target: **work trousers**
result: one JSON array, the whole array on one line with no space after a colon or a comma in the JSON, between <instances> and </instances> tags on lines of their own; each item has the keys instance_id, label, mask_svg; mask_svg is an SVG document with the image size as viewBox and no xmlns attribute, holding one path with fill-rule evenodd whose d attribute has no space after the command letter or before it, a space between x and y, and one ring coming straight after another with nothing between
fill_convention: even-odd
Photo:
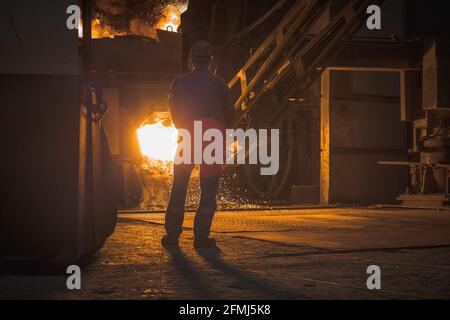
<instances>
[{"instance_id":1,"label":"work trousers","mask_svg":"<svg viewBox=\"0 0 450 320\"><path fill-rule=\"evenodd\" d=\"M215 164L209 165L205 164L200 164L200 183L201 193L199 205L194 220L194 235L195 239L203 239L209 237L212 222L216 209L216 197L218 189L221 165ZM185 202L187 193L187 189L190 177L195 165L187 164L174 165L174 178L169 201L168 207L166 212L165 225L167 235L172 238L177 238L181 235L184 216Z\"/></svg>"}]
</instances>

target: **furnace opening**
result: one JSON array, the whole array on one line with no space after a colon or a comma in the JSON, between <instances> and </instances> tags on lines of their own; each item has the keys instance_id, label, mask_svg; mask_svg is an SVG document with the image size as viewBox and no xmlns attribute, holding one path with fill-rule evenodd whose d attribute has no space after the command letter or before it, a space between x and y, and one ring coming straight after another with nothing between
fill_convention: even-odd
<instances>
[{"instance_id":1,"label":"furnace opening","mask_svg":"<svg viewBox=\"0 0 450 320\"><path fill-rule=\"evenodd\" d=\"M137 133L140 149L143 156L146 160L152 162L168 164L173 161L177 147L177 138L178 132L173 123L168 112L154 112L150 117L146 119L142 125L137 129Z\"/></svg>"}]
</instances>

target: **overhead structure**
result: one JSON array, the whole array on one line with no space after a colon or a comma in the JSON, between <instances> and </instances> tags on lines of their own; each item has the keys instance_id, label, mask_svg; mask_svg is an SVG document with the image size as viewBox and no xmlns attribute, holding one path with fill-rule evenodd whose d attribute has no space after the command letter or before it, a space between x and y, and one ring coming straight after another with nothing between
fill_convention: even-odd
<instances>
[{"instance_id":1,"label":"overhead structure","mask_svg":"<svg viewBox=\"0 0 450 320\"><path fill-rule=\"evenodd\" d=\"M260 97L268 90L276 91L279 104L286 105L291 97L299 91L306 89L312 85L326 65L328 60L344 42L344 38L349 38L361 27L368 5L380 3L381 1L371 1L351 0L346 2L327 24L319 32L315 33L311 30L325 11L330 8L332 1L328 0L301 0L296 3L267 37L244 65L229 82L229 87L235 95L234 107L238 112L234 125L238 127L246 115L255 105ZM290 85L285 84L290 81Z\"/></svg>"},{"instance_id":2,"label":"overhead structure","mask_svg":"<svg viewBox=\"0 0 450 320\"><path fill-rule=\"evenodd\" d=\"M267 199L315 202L336 203L392 202L397 198L405 205L443 205L448 202L448 160L446 92L443 88L448 86L448 39L434 39L439 35L445 36L446 18L439 5L420 0L408 1L321 0L281 1L216 1L212 4L203 0L191 0L187 11L182 18L184 62L187 60L189 46L197 39L208 39L216 48L216 72L228 80L233 97L234 127L281 128L280 171L276 176L263 178L258 176L250 166L243 167L249 188L258 196ZM365 28L368 7L374 5L380 6L382 14L382 30L372 30ZM373 118L372 124L378 123L379 129L365 125L368 116ZM290 186L292 195L290 199L283 197ZM350 181L355 189L344 192ZM376 115L370 105L378 107ZM336 79L346 79L342 85ZM383 187L384 180L389 187Z\"/></svg>"},{"instance_id":3,"label":"overhead structure","mask_svg":"<svg viewBox=\"0 0 450 320\"><path fill-rule=\"evenodd\" d=\"M303 0L295 2L276 26L267 36L231 80L228 85L233 95L234 117L232 127L253 127L258 126L277 127L282 130L283 141L280 158L281 162L279 175L264 178L256 175L251 167L244 168L247 185L259 196L265 199L275 199L285 192L289 179L296 167L303 177L291 187L291 199L302 202L318 202L319 187L314 182L314 176L319 164L314 155L314 148L308 138L315 123L314 106L310 105L312 92L308 92L332 58L346 43L365 21L367 6L381 3L382 1L362 1L352 0L343 2L324 25L323 16L330 12L333 1L325 0ZM281 8L283 3L279 2L263 16L250 26L237 34L240 35L248 32L267 19L274 9ZM268 110L258 110L258 105L269 92L271 103L274 107L268 116ZM266 113L265 119L257 121L255 114ZM311 109L305 113L304 107Z\"/></svg>"}]
</instances>

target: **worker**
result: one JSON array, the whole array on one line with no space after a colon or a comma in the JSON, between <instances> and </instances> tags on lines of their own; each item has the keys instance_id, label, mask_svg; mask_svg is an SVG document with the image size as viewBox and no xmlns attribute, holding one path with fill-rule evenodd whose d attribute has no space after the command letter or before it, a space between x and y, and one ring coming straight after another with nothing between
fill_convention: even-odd
<instances>
[{"instance_id":1,"label":"worker","mask_svg":"<svg viewBox=\"0 0 450 320\"><path fill-rule=\"evenodd\" d=\"M169 108L175 127L187 130L193 134L194 121L201 121L203 132L212 128L218 129L224 134L226 125L225 116L230 99L229 89L222 79L213 75L209 70L212 59L212 46L206 41L202 40L195 42L191 50L191 57L194 70L178 78L173 82L169 98ZM200 200L194 221L194 248L217 248L215 239L210 237L210 229L216 209L216 198L221 170L221 164L214 163L210 164L200 163L200 185L201 191ZM174 177L165 219L166 234L161 240L163 246L178 246L183 224L185 204L189 179L196 164L190 163L174 164Z\"/></svg>"}]
</instances>

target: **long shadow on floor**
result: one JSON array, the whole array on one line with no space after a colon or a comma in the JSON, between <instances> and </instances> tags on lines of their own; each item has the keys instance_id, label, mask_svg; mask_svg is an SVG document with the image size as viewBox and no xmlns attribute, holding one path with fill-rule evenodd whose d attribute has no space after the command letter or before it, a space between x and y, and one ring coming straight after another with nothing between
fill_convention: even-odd
<instances>
[{"instance_id":1,"label":"long shadow on floor","mask_svg":"<svg viewBox=\"0 0 450 320\"><path fill-rule=\"evenodd\" d=\"M294 292L291 290L274 283L272 279L265 277L263 278L237 268L222 259L220 251L213 249L200 249L196 251L210 266L219 270L224 274L235 278L242 288L247 288L257 292L266 296L270 299L306 299L298 291Z\"/></svg>"},{"instance_id":2,"label":"long shadow on floor","mask_svg":"<svg viewBox=\"0 0 450 320\"><path fill-rule=\"evenodd\" d=\"M173 264L177 270L180 276L188 282L189 286L192 290L196 292L197 296L196 298L211 298L210 293L209 287L207 286L211 284L204 282L204 276L198 270L194 263L189 259L186 256L178 247L168 248L165 249L171 256Z\"/></svg>"}]
</instances>

